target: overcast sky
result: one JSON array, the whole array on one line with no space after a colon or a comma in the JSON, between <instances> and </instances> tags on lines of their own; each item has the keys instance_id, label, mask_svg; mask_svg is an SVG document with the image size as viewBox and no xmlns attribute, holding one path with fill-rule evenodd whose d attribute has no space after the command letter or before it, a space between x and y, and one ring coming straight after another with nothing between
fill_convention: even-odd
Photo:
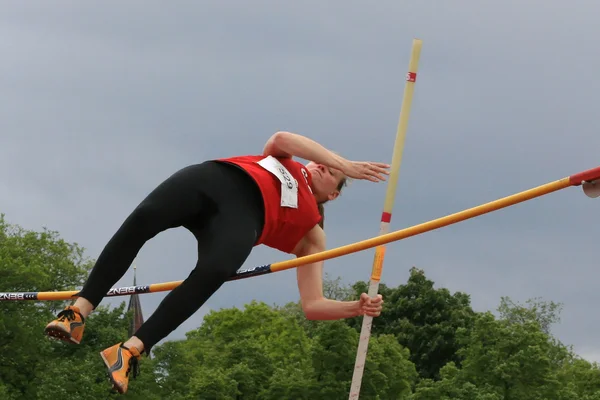
<instances>
[{"instance_id":1,"label":"overcast sky","mask_svg":"<svg viewBox=\"0 0 600 400\"><path fill-rule=\"evenodd\" d=\"M86 248L86 254L94 259L128 214L153 187L181 167L211 158L259 152L272 132L286 130L305 134L351 159L390 162L413 38L424 40L391 227L396 230L481 204L597 166L600 137L597 132L600 57L597 48L600 32L597 18L600 6L590 1L500 1L408 2L386 1L285 2L257 0L245 1L160 2L156 1L23 3L4 1L0 18L0 210L10 222L31 229L49 228ZM597 247L600 228L590 215L598 213L600 202L587 199L578 188L573 188L388 246L382 281L392 287L406 282L411 265L419 266L438 287L469 293L475 310L496 310L502 295L523 302L533 296L564 303L561 323L553 328L557 336L589 360L600 360L597 280L600 276ZM326 229L329 249L376 236L387 184L353 182L340 199L327 206ZM195 239L186 230L169 230L146 244L137 259L139 285L184 279L196 263ZM206 311L241 305L253 299L280 304L298 299L294 270L226 284L202 309L167 339L177 339L200 324ZM370 278L373 249L326 262L326 272L349 283ZM265 248L256 248L245 266L282 261L291 256ZM165 293L141 295L146 318L155 309ZM133 276L130 270L116 286L130 285ZM103 304L128 300L123 296Z\"/></svg>"}]
</instances>

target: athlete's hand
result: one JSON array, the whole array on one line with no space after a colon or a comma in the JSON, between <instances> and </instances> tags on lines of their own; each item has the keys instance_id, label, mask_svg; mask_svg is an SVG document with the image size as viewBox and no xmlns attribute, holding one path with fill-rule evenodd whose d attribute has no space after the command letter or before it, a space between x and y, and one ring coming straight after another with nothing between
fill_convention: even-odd
<instances>
[{"instance_id":1,"label":"athlete's hand","mask_svg":"<svg viewBox=\"0 0 600 400\"><path fill-rule=\"evenodd\" d=\"M373 182L384 181L386 179L384 175L389 175L389 171L390 165L384 163L374 162L366 162L348 161L342 172L347 176L351 178L358 179L369 180Z\"/></svg>"},{"instance_id":2,"label":"athlete's hand","mask_svg":"<svg viewBox=\"0 0 600 400\"><path fill-rule=\"evenodd\" d=\"M370 297L367 293L362 293L359 302L359 309L360 315L367 315L372 317L376 317L380 315L382 309L383 301L381 293L374 297Z\"/></svg>"}]
</instances>

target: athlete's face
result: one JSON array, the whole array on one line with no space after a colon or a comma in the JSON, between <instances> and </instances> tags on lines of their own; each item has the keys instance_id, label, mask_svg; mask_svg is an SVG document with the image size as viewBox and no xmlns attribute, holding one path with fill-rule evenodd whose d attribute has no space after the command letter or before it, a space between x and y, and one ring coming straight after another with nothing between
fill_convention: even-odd
<instances>
[{"instance_id":1,"label":"athlete's face","mask_svg":"<svg viewBox=\"0 0 600 400\"><path fill-rule=\"evenodd\" d=\"M331 201L338 197L340 193L340 184L344 178L344 174L339 170L319 164L311 162L306 165L306 169L311 173L312 179L312 188L315 196L318 202Z\"/></svg>"}]
</instances>

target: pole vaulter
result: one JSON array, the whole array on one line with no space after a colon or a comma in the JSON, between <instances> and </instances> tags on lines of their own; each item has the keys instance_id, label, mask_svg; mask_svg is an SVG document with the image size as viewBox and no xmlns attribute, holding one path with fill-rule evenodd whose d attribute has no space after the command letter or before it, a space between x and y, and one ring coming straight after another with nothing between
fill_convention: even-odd
<instances>
[{"instance_id":1,"label":"pole vaulter","mask_svg":"<svg viewBox=\"0 0 600 400\"><path fill-rule=\"evenodd\" d=\"M297 267L307 264L334 258L354 253L392 242L401 240L463 221L558 191L573 186L582 186L585 194L591 198L600 197L600 166L569 176L502 198L481 205L423 223L365 240L306 256L245 269L240 269L231 277L229 281L267 274ZM52 292L16 292L0 293L0 301L27 300L47 301L62 300L70 300L77 297L78 291L56 291ZM114 288L108 292L106 296L115 296L158 292L172 290L184 281L176 281L142 286Z\"/></svg>"}]
</instances>

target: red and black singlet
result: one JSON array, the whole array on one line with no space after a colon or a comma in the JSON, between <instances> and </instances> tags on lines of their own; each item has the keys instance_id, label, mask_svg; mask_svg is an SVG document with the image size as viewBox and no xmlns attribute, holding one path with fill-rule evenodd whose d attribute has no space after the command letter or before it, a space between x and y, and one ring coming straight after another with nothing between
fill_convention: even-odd
<instances>
[{"instance_id":1,"label":"red and black singlet","mask_svg":"<svg viewBox=\"0 0 600 400\"><path fill-rule=\"evenodd\" d=\"M238 166L243 169L252 177L259 187L263 197L265 212L265 220L262 234L257 243L266 245L289 254L306 233L321 221L321 217L311 187L311 176L304 165L290 158L278 158L271 156L259 156L247 155L220 159L219 161L229 162Z\"/></svg>"}]
</instances>

